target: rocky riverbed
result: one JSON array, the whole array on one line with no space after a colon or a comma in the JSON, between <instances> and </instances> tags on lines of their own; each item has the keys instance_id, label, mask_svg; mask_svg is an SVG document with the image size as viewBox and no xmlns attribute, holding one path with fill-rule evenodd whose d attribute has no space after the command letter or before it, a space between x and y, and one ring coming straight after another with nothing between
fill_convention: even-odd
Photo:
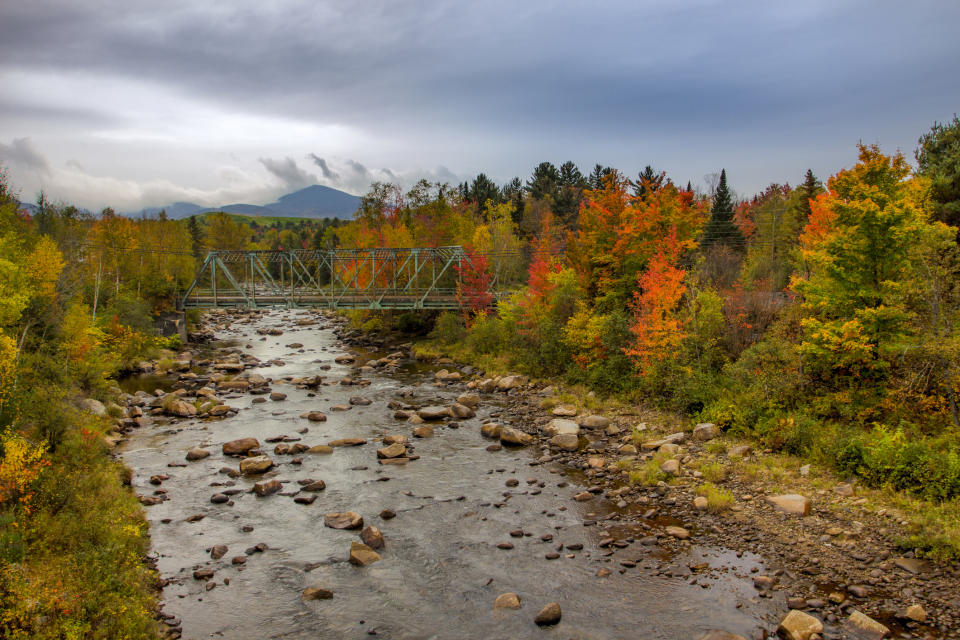
<instances>
[{"instance_id":1,"label":"rocky riverbed","mask_svg":"<svg viewBox=\"0 0 960 640\"><path fill-rule=\"evenodd\" d=\"M163 582L163 615L171 636L189 638L528 638L765 638L778 632L792 638L953 637L957 574L890 550L884 527L821 508L822 495L783 497L778 504L752 486L737 487L737 503L723 513L707 510L694 496L701 479L689 467L716 435L707 425L691 433L648 428L649 438L635 443L632 416L588 415L563 405L542 408L551 391L517 376L491 378L451 362L417 363L408 345L387 343L347 330L339 318L319 312L236 312L211 313L205 320L212 352L186 352L143 369L163 369L126 381L126 439L119 447L150 520L153 551ZM639 461L659 454L672 481L645 488L626 483L616 461L632 456Z\"/></svg>"}]
</instances>

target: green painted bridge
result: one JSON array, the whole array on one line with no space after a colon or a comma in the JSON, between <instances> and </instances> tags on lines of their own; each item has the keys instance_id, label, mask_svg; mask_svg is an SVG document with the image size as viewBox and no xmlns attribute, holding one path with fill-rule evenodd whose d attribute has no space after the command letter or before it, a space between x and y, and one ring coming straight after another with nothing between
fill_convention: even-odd
<instances>
[{"instance_id":1,"label":"green painted bridge","mask_svg":"<svg viewBox=\"0 0 960 640\"><path fill-rule=\"evenodd\" d=\"M315 307L335 309L460 309L465 303L465 297L491 302L499 298L504 272L504 256L479 258L466 252L459 246L429 248L397 248L253 251L212 251L207 255L194 280L180 300L180 308L257 307Z\"/></svg>"}]
</instances>

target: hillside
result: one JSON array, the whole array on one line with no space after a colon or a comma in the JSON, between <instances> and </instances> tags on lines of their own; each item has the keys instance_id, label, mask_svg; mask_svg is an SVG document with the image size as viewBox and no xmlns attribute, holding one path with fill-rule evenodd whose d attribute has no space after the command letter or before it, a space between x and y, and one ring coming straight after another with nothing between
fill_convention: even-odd
<instances>
[{"instance_id":1,"label":"hillside","mask_svg":"<svg viewBox=\"0 0 960 640\"><path fill-rule=\"evenodd\" d=\"M360 198L351 194L324 185L313 185L280 197L277 201L264 205L237 203L206 207L191 202L177 202L167 206L146 208L131 216L155 216L162 210L166 211L168 218L181 219L194 215L220 211L247 216L264 217L329 218L350 219L359 206Z\"/></svg>"}]
</instances>

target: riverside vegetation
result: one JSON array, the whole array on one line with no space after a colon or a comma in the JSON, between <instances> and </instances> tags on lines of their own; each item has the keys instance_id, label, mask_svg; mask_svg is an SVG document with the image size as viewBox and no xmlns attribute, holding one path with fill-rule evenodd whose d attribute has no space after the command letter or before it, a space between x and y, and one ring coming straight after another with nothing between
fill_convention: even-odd
<instances>
[{"instance_id":1,"label":"riverside vegetation","mask_svg":"<svg viewBox=\"0 0 960 640\"><path fill-rule=\"evenodd\" d=\"M565 381L578 393L569 400L655 407L677 420L710 422L730 437L757 441L774 455L799 456L866 485L891 491L890 499L910 506L917 525L901 542L916 554L947 560L960 557L960 452L957 445L960 342L960 256L957 245L960 204L960 119L922 136L913 168L904 158L861 144L857 163L821 184L810 171L798 187L775 184L752 198L736 198L722 171L703 193L648 167L634 180L600 164L586 177L572 164L540 164L526 183L517 178L500 187L483 175L458 187L421 182L405 195L396 185L374 184L351 223L258 227L223 214L184 221L124 218L107 209L97 217L41 197L33 217L21 212L5 176L0 182L0 539L0 630L9 637L150 637L157 633L146 527L125 469L110 458L107 437L120 417L113 380L141 359L179 345L153 335L151 314L171 308L206 249L464 245L477 267L460 289L466 311L437 317L354 315L355 324L369 330L393 328L425 337L416 348L424 357L442 352L490 372L512 370ZM485 291L492 277L491 256L497 256L500 279L521 278L526 284L494 305ZM702 469L712 484L700 487L709 510L722 510L728 501L720 469ZM623 471L639 483L663 481L662 470L626 460Z\"/></svg>"}]
</instances>

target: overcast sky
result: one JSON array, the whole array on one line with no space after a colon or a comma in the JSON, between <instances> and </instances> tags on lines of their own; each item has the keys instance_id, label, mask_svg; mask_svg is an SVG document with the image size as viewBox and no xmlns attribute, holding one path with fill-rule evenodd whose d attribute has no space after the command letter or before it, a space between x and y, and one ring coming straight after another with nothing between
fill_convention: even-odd
<instances>
[{"instance_id":1,"label":"overcast sky","mask_svg":"<svg viewBox=\"0 0 960 640\"><path fill-rule=\"evenodd\" d=\"M372 180L396 180L407 186L420 176L454 182L485 172L499 182L528 175L537 162L574 160L586 174L598 162L634 175L648 163L680 182L704 183L704 176L725 166L733 189L747 196L773 181L797 183L809 166L822 178L854 162L858 139L911 155L919 135L960 110L960 2L949 0L805 0L801 1L655 0L612 2L493 2L331 2L320 0L196 1L32 0L0 4L0 160L27 201L42 188L52 197L94 209L110 205L122 211L186 200L208 205L237 202L266 203L287 192L318 182L360 194Z\"/></svg>"}]
</instances>

